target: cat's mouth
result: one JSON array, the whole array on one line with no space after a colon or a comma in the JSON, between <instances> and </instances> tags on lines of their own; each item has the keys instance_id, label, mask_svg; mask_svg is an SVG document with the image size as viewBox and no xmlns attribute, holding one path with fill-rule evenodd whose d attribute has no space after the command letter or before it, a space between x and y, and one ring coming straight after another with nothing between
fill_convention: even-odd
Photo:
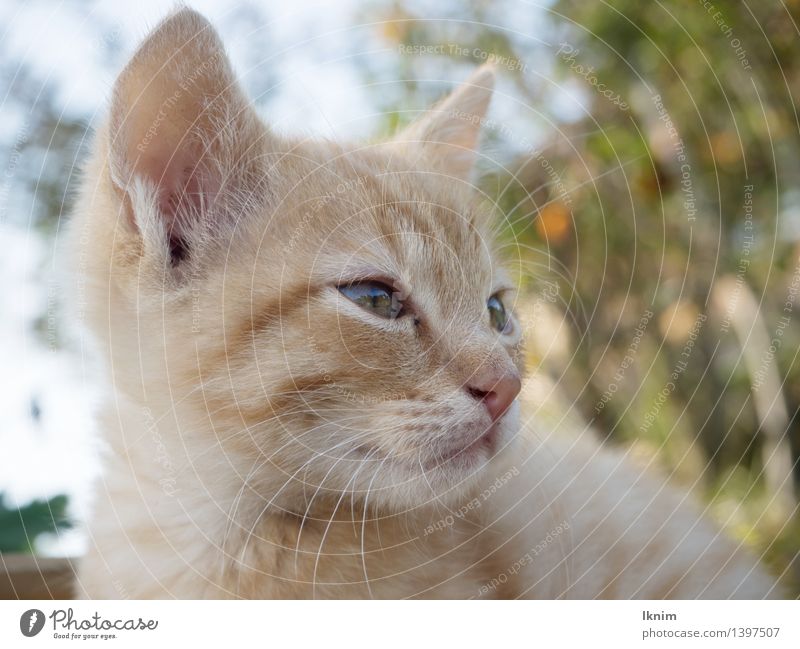
<instances>
[{"instance_id":1,"label":"cat's mouth","mask_svg":"<svg viewBox=\"0 0 800 649\"><path fill-rule=\"evenodd\" d=\"M500 422L495 422L481 433L477 438L468 439L464 442L449 444L434 454L425 464L426 470L441 467L445 465L466 468L473 466L482 460L490 459L498 451L501 434Z\"/></svg>"}]
</instances>

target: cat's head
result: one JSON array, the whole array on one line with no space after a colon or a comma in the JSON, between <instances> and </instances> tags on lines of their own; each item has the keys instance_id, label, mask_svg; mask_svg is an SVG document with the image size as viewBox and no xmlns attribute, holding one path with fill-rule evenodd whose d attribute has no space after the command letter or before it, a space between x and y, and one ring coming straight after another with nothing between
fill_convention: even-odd
<instances>
[{"instance_id":1,"label":"cat's head","mask_svg":"<svg viewBox=\"0 0 800 649\"><path fill-rule=\"evenodd\" d=\"M120 391L174 425L169 441L196 454L218 453L220 471L230 462L232 478L249 484L288 508L304 507L310 497L339 500L344 493L397 507L418 504L460 491L516 433L520 327L512 314L513 284L496 255L490 215L469 183L481 123L490 99L494 75L486 67L388 143L354 145L281 137L262 123L236 81L217 35L203 17L184 9L168 18L147 39L116 82L108 125L102 129L83 193L77 230L87 276L89 317L112 359L113 380Z\"/></svg>"}]
</instances>

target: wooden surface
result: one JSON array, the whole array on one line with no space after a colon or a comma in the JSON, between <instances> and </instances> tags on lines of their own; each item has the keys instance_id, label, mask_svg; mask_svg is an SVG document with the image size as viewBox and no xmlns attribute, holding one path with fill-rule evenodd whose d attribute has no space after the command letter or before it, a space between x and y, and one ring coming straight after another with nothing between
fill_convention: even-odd
<instances>
[{"instance_id":1,"label":"wooden surface","mask_svg":"<svg viewBox=\"0 0 800 649\"><path fill-rule=\"evenodd\" d=\"M65 558L38 557L30 554L0 554L0 599L69 599L73 597L72 588L74 573L71 561Z\"/></svg>"}]
</instances>

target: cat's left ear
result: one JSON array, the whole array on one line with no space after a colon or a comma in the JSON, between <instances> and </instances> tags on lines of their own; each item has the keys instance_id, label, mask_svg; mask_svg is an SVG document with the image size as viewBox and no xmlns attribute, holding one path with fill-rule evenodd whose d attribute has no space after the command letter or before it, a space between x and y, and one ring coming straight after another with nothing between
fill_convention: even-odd
<instances>
[{"instance_id":1,"label":"cat's left ear","mask_svg":"<svg viewBox=\"0 0 800 649\"><path fill-rule=\"evenodd\" d=\"M254 109L238 83L219 37L209 22L195 11L183 8L168 16L145 40L116 81L112 98L109 137L109 165L111 181L124 196L128 220L154 248L169 248L173 266L191 252L192 245L232 222L251 194L259 175L254 167L258 159L258 145L267 135Z\"/></svg>"},{"instance_id":2,"label":"cat's left ear","mask_svg":"<svg viewBox=\"0 0 800 649\"><path fill-rule=\"evenodd\" d=\"M468 179L474 166L481 127L484 122L494 87L495 74L491 65L482 65L463 84L397 135L392 141L412 153L417 152L437 171L464 180Z\"/></svg>"}]
</instances>

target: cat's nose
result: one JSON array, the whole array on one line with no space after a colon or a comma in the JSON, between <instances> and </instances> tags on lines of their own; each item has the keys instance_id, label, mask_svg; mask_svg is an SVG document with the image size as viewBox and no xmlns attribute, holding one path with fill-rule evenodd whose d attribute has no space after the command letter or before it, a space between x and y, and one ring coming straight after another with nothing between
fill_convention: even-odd
<instances>
[{"instance_id":1,"label":"cat's nose","mask_svg":"<svg viewBox=\"0 0 800 649\"><path fill-rule=\"evenodd\" d=\"M521 383L519 375L514 371L500 374L493 372L477 373L468 383L467 390L472 396L484 404L492 420L497 421L509 408L521 390Z\"/></svg>"}]
</instances>

